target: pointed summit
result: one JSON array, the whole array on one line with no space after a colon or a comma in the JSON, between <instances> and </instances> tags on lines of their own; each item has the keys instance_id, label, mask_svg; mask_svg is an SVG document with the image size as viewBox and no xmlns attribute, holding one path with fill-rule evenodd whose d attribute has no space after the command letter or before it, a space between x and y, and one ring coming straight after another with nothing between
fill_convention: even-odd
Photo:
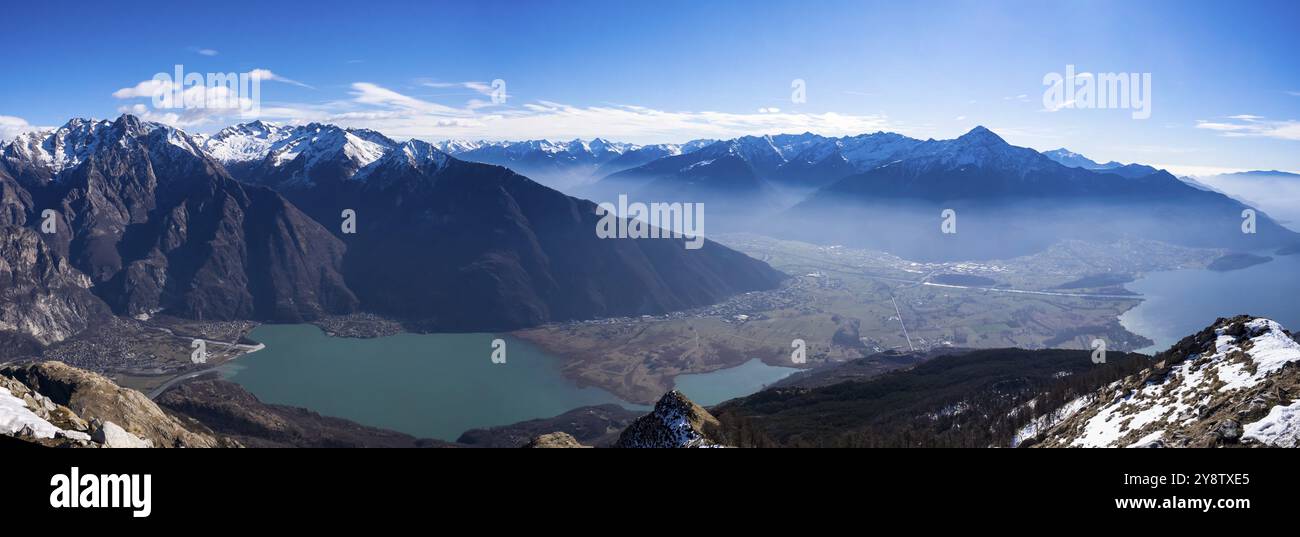
<instances>
[{"instance_id":1,"label":"pointed summit","mask_svg":"<svg viewBox=\"0 0 1300 537\"><path fill-rule=\"evenodd\" d=\"M976 126L967 133L956 139L972 143L978 143L982 145L1009 145L999 136L983 126Z\"/></svg>"}]
</instances>

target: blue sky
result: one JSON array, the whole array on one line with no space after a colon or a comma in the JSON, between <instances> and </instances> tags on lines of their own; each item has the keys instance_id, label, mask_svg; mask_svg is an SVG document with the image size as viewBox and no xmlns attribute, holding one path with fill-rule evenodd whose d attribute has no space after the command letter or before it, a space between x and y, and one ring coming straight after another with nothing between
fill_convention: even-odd
<instances>
[{"instance_id":1,"label":"blue sky","mask_svg":"<svg viewBox=\"0 0 1300 537\"><path fill-rule=\"evenodd\" d=\"M280 2L156 3L112 7L91 3L71 8L29 2L8 6L0 46L6 56L6 84L0 84L0 135L61 124L72 116L108 118L127 111L203 133L241 120L215 110L172 112L153 108L140 84L183 63L186 72L262 72L261 110L265 119L288 122L318 120L379 130L397 138L605 138L644 143L808 130L833 135L885 129L923 138L949 138L983 124L1017 145L1048 149L1064 146L1098 160L1151 163L1183 172L1265 168L1300 171L1300 33L1300 2L936 2L789 2L769 0L742 2L319 2L296 8ZM1128 109L1045 108L1043 76L1064 72L1068 64L1083 72L1151 73L1151 117L1137 120ZM506 82L506 102L493 104L485 87L498 78ZM805 81L807 102L791 102L791 82Z\"/></svg>"}]
</instances>

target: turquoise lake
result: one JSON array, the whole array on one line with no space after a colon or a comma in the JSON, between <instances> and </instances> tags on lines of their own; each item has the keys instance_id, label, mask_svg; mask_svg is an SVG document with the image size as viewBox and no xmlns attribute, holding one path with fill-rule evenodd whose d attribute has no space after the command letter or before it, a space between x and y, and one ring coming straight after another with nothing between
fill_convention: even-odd
<instances>
[{"instance_id":1,"label":"turquoise lake","mask_svg":"<svg viewBox=\"0 0 1300 537\"><path fill-rule=\"evenodd\" d=\"M509 424L530 419L551 417L581 406L614 403L633 409L649 408L628 403L600 388L580 387L560 374L560 360L519 339L491 334L402 334L374 339L332 338L313 325L260 325L248 337L266 345L265 349L221 366L222 373L266 402L304 407L317 412L417 436L454 441L467 429ZM685 375L677 378L678 388L704 406L752 393L792 372L796 369L768 366L756 360L737 367L700 375ZM498 337L506 341L506 364L493 364L491 342Z\"/></svg>"}]
</instances>

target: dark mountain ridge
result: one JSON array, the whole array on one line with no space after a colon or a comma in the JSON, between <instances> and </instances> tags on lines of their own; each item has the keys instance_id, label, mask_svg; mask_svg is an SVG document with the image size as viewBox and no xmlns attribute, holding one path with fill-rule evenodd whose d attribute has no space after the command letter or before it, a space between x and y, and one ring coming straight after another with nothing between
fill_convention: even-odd
<instances>
[{"instance_id":1,"label":"dark mountain ridge","mask_svg":"<svg viewBox=\"0 0 1300 537\"><path fill-rule=\"evenodd\" d=\"M117 314L144 318L160 312L195 319L301 322L362 309L397 317L426 330L491 330L529 326L548 321L663 312L713 303L730 294L773 287L785 276L759 262L709 241L697 250L686 250L682 240L603 240L596 237L596 205L562 195L501 167L460 161L423 142L396 143L375 132L315 124L290 128L255 123L226 129L227 137L194 137L175 129L125 115L114 121L73 120L60 129L27 134L0 149L0 214L4 223L40 230L47 210L54 211L55 234L39 234L55 264L61 258L90 281L88 288ZM358 214L357 234L343 234L340 215L344 207ZM244 181L237 181L208 149L227 156Z\"/></svg>"},{"instance_id":2,"label":"dark mountain ridge","mask_svg":"<svg viewBox=\"0 0 1300 537\"><path fill-rule=\"evenodd\" d=\"M94 291L120 315L145 316L164 310L183 316L212 319L249 318L296 322L325 314L351 312L357 303L341 277L343 245L273 191L236 182L184 132L125 115L112 122L76 120L53 132L27 134L3 150L5 164L30 194L32 202L25 219L28 225L40 228L45 210L55 211L55 233L40 235L53 249L92 279Z\"/></svg>"},{"instance_id":3,"label":"dark mountain ridge","mask_svg":"<svg viewBox=\"0 0 1300 537\"><path fill-rule=\"evenodd\" d=\"M613 316L654 314L713 303L731 294L774 287L784 276L764 264L708 240L700 250L686 249L682 239L599 239L595 233L599 218L595 204L564 195L503 167L460 160L423 141L385 142L336 127L321 127L311 139L328 141L325 151L308 142L295 146L296 158L286 161L270 149L239 177L246 183L272 186L347 244L345 275L365 310L410 320L422 329L453 330L512 329L546 322ZM353 210L357 221L356 233L342 233L342 211ZM369 153L368 144L385 147L381 154Z\"/></svg>"}]
</instances>

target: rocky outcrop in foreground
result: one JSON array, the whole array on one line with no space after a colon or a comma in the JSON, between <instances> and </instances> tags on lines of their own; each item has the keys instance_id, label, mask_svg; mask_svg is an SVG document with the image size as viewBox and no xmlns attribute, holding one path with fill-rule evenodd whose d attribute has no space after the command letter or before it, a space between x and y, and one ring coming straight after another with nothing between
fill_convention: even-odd
<instances>
[{"instance_id":1,"label":"rocky outcrop in foreground","mask_svg":"<svg viewBox=\"0 0 1300 537\"><path fill-rule=\"evenodd\" d=\"M26 442L53 447L221 447L238 445L207 433L199 424L186 423L162 410L143 393L120 387L101 375L72 367L60 362L43 362L24 365L11 365L0 368L0 433Z\"/></svg>"},{"instance_id":2,"label":"rocky outcrop in foreground","mask_svg":"<svg viewBox=\"0 0 1300 537\"><path fill-rule=\"evenodd\" d=\"M720 422L705 409L691 401L678 391L674 390L667 393L657 402L652 412L638 419L624 430L615 446L621 448L689 448L724 447L719 439Z\"/></svg>"},{"instance_id":3,"label":"rocky outcrop in foreground","mask_svg":"<svg viewBox=\"0 0 1300 537\"><path fill-rule=\"evenodd\" d=\"M524 448L536 449L557 448L590 448L591 446L582 445L578 440L571 435L561 432L538 435L522 447Z\"/></svg>"},{"instance_id":4,"label":"rocky outcrop in foreground","mask_svg":"<svg viewBox=\"0 0 1300 537\"><path fill-rule=\"evenodd\" d=\"M1263 318L1241 316L1220 320L1200 333L1187 337L1157 357L1154 366L1065 405L1069 415L1043 435L1042 447L1300 447L1300 345L1279 323Z\"/></svg>"}]
</instances>

